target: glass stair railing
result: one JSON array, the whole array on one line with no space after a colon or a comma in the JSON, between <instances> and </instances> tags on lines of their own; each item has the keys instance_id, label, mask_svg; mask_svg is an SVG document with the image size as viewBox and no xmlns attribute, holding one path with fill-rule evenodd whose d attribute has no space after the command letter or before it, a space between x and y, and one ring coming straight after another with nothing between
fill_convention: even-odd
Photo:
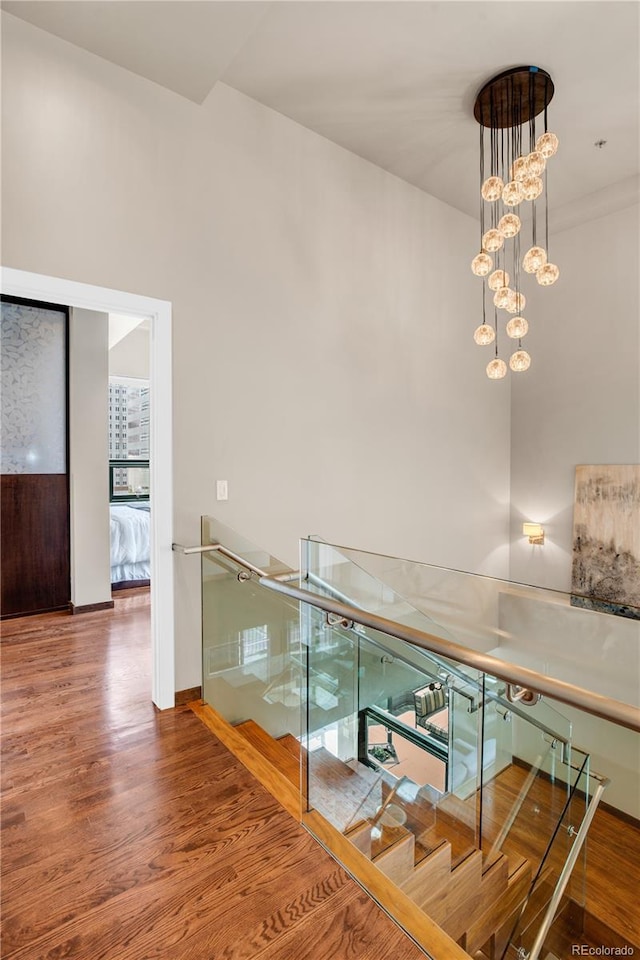
<instances>
[{"instance_id":1,"label":"glass stair railing","mask_svg":"<svg viewBox=\"0 0 640 960\"><path fill-rule=\"evenodd\" d=\"M567 709L537 695L518 699L525 680L537 675L541 689L558 689L558 702L566 692L551 679L502 664L496 673L473 664L501 664L481 650L488 642L484 623L473 647L457 645L452 621L437 624L413 585L400 593L351 560L342 549L314 540L303 541L300 575L209 517L203 519L202 561L203 647L203 699L239 732L252 721L278 744L262 753L282 756L287 742L290 770L294 744L302 797L302 822L329 847L431 956L440 957L432 938L437 927L447 935L446 957L482 954L490 960L545 957L558 944L578 940L587 903L585 835L607 781L590 770L590 756L574 744L575 718L593 721L637 741L637 725L622 703L611 707L633 731L596 718L574 704ZM481 584L466 584L466 597L475 591L483 617L493 602L497 634L502 629L496 600L487 601L484 577ZM426 937L419 916L433 922ZM469 644L472 626L466 622L464 641ZM594 711L604 709L596 693Z\"/></svg>"}]
</instances>

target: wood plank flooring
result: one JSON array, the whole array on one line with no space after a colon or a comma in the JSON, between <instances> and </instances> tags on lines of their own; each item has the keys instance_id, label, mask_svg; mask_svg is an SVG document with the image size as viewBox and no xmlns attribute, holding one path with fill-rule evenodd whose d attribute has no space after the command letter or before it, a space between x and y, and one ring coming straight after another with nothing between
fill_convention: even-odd
<instances>
[{"instance_id":1,"label":"wood plank flooring","mask_svg":"<svg viewBox=\"0 0 640 960\"><path fill-rule=\"evenodd\" d=\"M150 702L148 593L136 592L116 597L115 609L77 616L56 613L2 623L3 744L2 849L3 959L8 960L258 960L417 960L424 955L307 834L186 707L159 713Z\"/></svg>"},{"instance_id":2,"label":"wood plank flooring","mask_svg":"<svg viewBox=\"0 0 640 960\"><path fill-rule=\"evenodd\" d=\"M640 945L640 915L638 892L640 888L640 829L616 816L601 806L596 813L587 838L586 873L581 872L580 861L574 870L569 889L576 900L581 901L583 894L586 909L590 915L619 934L623 943L633 944L637 952ZM536 779L503 847L506 854L526 856L534 866L538 866L554 827L561 817L566 797L565 790L544 779ZM492 840L498 832L528 774L521 766L511 766L497 776L485 789L484 838ZM561 829L547 861L553 868L554 880L558 877L571 844L566 830ZM584 814L584 803L577 799L572 816L564 818L563 824L578 823ZM531 823L536 823L536 830L531 829Z\"/></svg>"}]
</instances>

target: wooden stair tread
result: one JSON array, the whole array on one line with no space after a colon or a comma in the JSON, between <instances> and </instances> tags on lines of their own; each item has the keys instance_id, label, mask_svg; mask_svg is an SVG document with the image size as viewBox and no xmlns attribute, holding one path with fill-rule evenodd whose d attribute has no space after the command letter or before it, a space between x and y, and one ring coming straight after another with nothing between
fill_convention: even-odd
<instances>
[{"instance_id":1,"label":"wooden stair tread","mask_svg":"<svg viewBox=\"0 0 640 960\"><path fill-rule=\"evenodd\" d=\"M380 783L380 775L361 765L354 769L322 747L308 754L309 796L310 804L331 822L340 832L345 832L356 820L373 818L381 804Z\"/></svg>"},{"instance_id":2,"label":"wooden stair tread","mask_svg":"<svg viewBox=\"0 0 640 960\"><path fill-rule=\"evenodd\" d=\"M531 868L526 860L518 869L508 877L507 887L504 893L475 918L467 930L466 950L473 955L478 949L482 949L492 935L514 915L524 901L531 883Z\"/></svg>"},{"instance_id":3,"label":"wooden stair tread","mask_svg":"<svg viewBox=\"0 0 640 960\"><path fill-rule=\"evenodd\" d=\"M293 734L287 733L277 738L275 741L285 748L296 760L300 760L302 753L302 746L298 739Z\"/></svg>"},{"instance_id":4,"label":"wooden stair tread","mask_svg":"<svg viewBox=\"0 0 640 960\"><path fill-rule=\"evenodd\" d=\"M506 858L496 861L486 873L482 876L482 856L479 850L476 858L476 869L480 868L481 882L474 885L472 871L466 880L457 884L452 878L452 888L448 901L446 914L441 925L456 939L467 933L471 924L504 897L508 884L508 867ZM462 889L466 884L466 890Z\"/></svg>"},{"instance_id":5,"label":"wooden stair tread","mask_svg":"<svg viewBox=\"0 0 640 960\"><path fill-rule=\"evenodd\" d=\"M366 820L361 820L345 831L344 835L353 843L355 847L363 853L370 859L372 858L372 828L370 823Z\"/></svg>"},{"instance_id":6,"label":"wooden stair tread","mask_svg":"<svg viewBox=\"0 0 640 960\"><path fill-rule=\"evenodd\" d=\"M448 882L433 889L425 902L424 910L442 927L448 916L457 910L459 906L466 906L472 896L481 886L482 854L478 849L472 853L460 864L451 870ZM457 934L454 939L461 935Z\"/></svg>"},{"instance_id":7,"label":"wooden stair tread","mask_svg":"<svg viewBox=\"0 0 640 960\"><path fill-rule=\"evenodd\" d=\"M373 858L373 862L390 880L399 885L410 875L414 868L414 851L415 839L412 833L405 831L405 836L399 838L392 845Z\"/></svg>"},{"instance_id":8,"label":"wooden stair tread","mask_svg":"<svg viewBox=\"0 0 640 960\"><path fill-rule=\"evenodd\" d=\"M448 883L451 872L451 849L449 843L443 842L439 847L415 866L413 871L401 885L401 889L421 908L429 898L433 890Z\"/></svg>"},{"instance_id":9,"label":"wooden stair tread","mask_svg":"<svg viewBox=\"0 0 640 960\"><path fill-rule=\"evenodd\" d=\"M252 720L247 720L234 727L246 740L260 751L263 757L272 763L274 767L278 770L294 785L300 785L300 768L299 761L294 758L287 748L272 737L258 724Z\"/></svg>"}]
</instances>

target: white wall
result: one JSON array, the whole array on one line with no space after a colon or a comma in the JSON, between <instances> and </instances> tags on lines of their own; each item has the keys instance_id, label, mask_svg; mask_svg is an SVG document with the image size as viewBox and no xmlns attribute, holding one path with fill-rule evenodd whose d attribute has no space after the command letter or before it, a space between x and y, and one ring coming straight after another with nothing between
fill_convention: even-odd
<instances>
[{"instance_id":1,"label":"white wall","mask_svg":"<svg viewBox=\"0 0 640 960\"><path fill-rule=\"evenodd\" d=\"M142 379L149 379L149 366L150 350L149 331L138 327L129 333L109 350L109 376Z\"/></svg>"},{"instance_id":2,"label":"white wall","mask_svg":"<svg viewBox=\"0 0 640 960\"><path fill-rule=\"evenodd\" d=\"M3 263L9 266L172 300L174 324L175 541L198 542L200 514L211 513L297 567L297 537L311 532L363 547L502 576L507 568L509 453L509 384L489 384L471 337L477 318L479 289L467 266L478 242L475 221L220 83L201 107L6 15L3 19ZM200 611L198 562L176 558L177 689L200 683ZM229 480L229 502L218 505L213 497L216 477Z\"/></svg>"},{"instance_id":3,"label":"white wall","mask_svg":"<svg viewBox=\"0 0 640 960\"><path fill-rule=\"evenodd\" d=\"M560 278L552 288L535 288L528 305L531 330L526 339L533 363L525 376L512 378L511 475L512 539L510 577L515 580L563 590L570 589L575 468L577 464L640 463L640 323L638 273L640 258L640 208L636 205L590 221L551 238L552 259L561 269ZM544 546L531 546L521 533L523 519L543 522L546 538Z\"/></svg>"},{"instance_id":4,"label":"white wall","mask_svg":"<svg viewBox=\"0 0 640 960\"><path fill-rule=\"evenodd\" d=\"M108 458L108 315L93 311L74 309L70 313L69 336L69 421L71 564L71 600L75 607L111 601Z\"/></svg>"}]
</instances>

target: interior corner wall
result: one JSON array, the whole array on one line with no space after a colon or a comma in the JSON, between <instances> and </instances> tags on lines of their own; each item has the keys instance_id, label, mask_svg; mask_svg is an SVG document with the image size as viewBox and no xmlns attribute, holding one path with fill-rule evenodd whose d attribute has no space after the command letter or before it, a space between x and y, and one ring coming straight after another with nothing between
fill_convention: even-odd
<instances>
[{"instance_id":1,"label":"interior corner wall","mask_svg":"<svg viewBox=\"0 0 640 960\"><path fill-rule=\"evenodd\" d=\"M70 311L69 338L69 441L70 465L71 595L74 608L111 601L108 451L108 314L75 308Z\"/></svg>"},{"instance_id":2,"label":"interior corner wall","mask_svg":"<svg viewBox=\"0 0 640 960\"><path fill-rule=\"evenodd\" d=\"M6 266L156 297L173 303L174 540L187 544L200 542L200 516L208 513L297 568L298 537L311 533L359 547L500 576L508 571L509 475L509 382L489 383L472 335L480 304L479 282L468 269L478 241L478 222L221 83L201 107L4 13L3 18L3 260ZM176 687L183 690L201 682L199 563L192 557L176 557ZM215 479L228 480L229 500L215 502Z\"/></svg>"},{"instance_id":3,"label":"interior corner wall","mask_svg":"<svg viewBox=\"0 0 640 960\"><path fill-rule=\"evenodd\" d=\"M552 288L535 288L528 305L530 329L526 342L533 362L525 377L513 377L511 435L511 580L568 591L571 585L572 537L575 467L580 464L640 463L640 345L639 270L640 208L637 204L569 229L551 238L552 259L560 266L560 278ZM522 522L529 520L542 522L546 531L544 546L530 545L522 535Z\"/></svg>"}]
</instances>

